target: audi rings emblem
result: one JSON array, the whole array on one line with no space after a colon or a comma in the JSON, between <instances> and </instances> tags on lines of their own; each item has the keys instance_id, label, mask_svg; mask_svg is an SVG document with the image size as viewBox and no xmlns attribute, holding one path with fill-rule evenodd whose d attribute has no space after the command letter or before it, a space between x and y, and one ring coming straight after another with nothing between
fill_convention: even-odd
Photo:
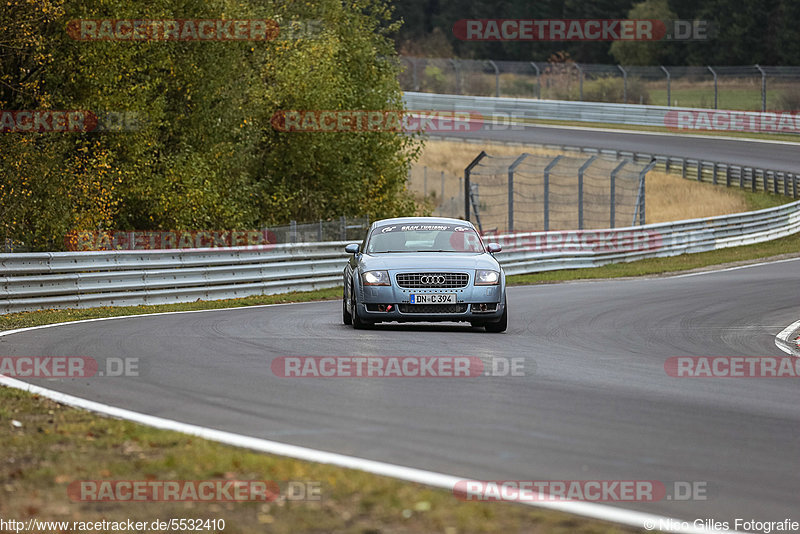
<instances>
[{"instance_id":1,"label":"audi rings emblem","mask_svg":"<svg viewBox=\"0 0 800 534\"><path fill-rule=\"evenodd\" d=\"M446 279L444 275L424 275L420 277L420 283L427 285L436 285L440 286L445 284Z\"/></svg>"}]
</instances>

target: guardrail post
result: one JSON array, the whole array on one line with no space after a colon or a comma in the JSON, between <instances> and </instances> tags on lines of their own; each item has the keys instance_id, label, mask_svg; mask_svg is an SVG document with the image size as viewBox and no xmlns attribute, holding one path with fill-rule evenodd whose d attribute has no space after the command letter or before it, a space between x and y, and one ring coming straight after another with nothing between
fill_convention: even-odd
<instances>
[{"instance_id":1,"label":"guardrail post","mask_svg":"<svg viewBox=\"0 0 800 534\"><path fill-rule=\"evenodd\" d=\"M545 168L543 177L544 179L544 231L549 231L549 178L550 172L555 166L561 160L563 156L559 155L550 162Z\"/></svg>"},{"instance_id":2,"label":"guardrail post","mask_svg":"<svg viewBox=\"0 0 800 534\"><path fill-rule=\"evenodd\" d=\"M751 191L755 193L757 185L756 182L756 172L754 168L748 168L750 177L751 187Z\"/></svg>"},{"instance_id":3,"label":"guardrail post","mask_svg":"<svg viewBox=\"0 0 800 534\"><path fill-rule=\"evenodd\" d=\"M782 171L781 174L780 172L783 185L783 194L784 196L788 196L788 186L786 173Z\"/></svg>"},{"instance_id":4,"label":"guardrail post","mask_svg":"<svg viewBox=\"0 0 800 534\"><path fill-rule=\"evenodd\" d=\"M508 233L514 233L514 174L516 169L529 154L527 153L523 153L509 166L508 171Z\"/></svg>"},{"instance_id":5,"label":"guardrail post","mask_svg":"<svg viewBox=\"0 0 800 534\"><path fill-rule=\"evenodd\" d=\"M686 178L687 176L687 161L685 158L681 158L682 172L682 178Z\"/></svg>"},{"instance_id":6,"label":"guardrail post","mask_svg":"<svg viewBox=\"0 0 800 534\"><path fill-rule=\"evenodd\" d=\"M767 193L769 192L768 175L766 170L764 169L760 169L762 178L763 188L764 192Z\"/></svg>"},{"instance_id":7,"label":"guardrail post","mask_svg":"<svg viewBox=\"0 0 800 534\"><path fill-rule=\"evenodd\" d=\"M667 156L665 158L665 172L668 173L670 172L670 158L671 157Z\"/></svg>"},{"instance_id":8,"label":"guardrail post","mask_svg":"<svg viewBox=\"0 0 800 534\"><path fill-rule=\"evenodd\" d=\"M698 182L702 182L702 161L698 159L697 162L697 180Z\"/></svg>"},{"instance_id":9,"label":"guardrail post","mask_svg":"<svg viewBox=\"0 0 800 534\"><path fill-rule=\"evenodd\" d=\"M744 168L740 166L737 166L739 170L739 185L740 189L744 189Z\"/></svg>"},{"instance_id":10,"label":"guardrail post","mask_svg":"<svg viewBox=\"0 0 800 534\"><path fill-rule=\"evenodd\" d=\"M470 198L471 196L471 191L470 174L472 170L481 160L487 156L486 151L481 151L479 155L465 168L464 175L464 198L465 220L470 222L471 202Z\"/></svg>"},{"instance_id":11,"label":"guardrail post","mask_svg":"<svg viewBox=\"0 0 800 534\"><path fill-rule=\"evenodd\" d=\"M340 232L341 240L343 241L347 240L347 234L346 217L341 215L340 220Z\"/></svg>"},{"instance_id":12,"label":"guardrail post","mask_svg":"<svg viewBox=\"0 0 800 534\"><path fill-rule=\"evenodd\" d=\"M717 165L719 165L715 162L712 162L712 183L715 185L719 184L718 183L717 174Z\"/></svg>"},{"instance_id":13,"label":"guardrail post","mask_svg":"<svg viewBox=\"0 0 800 534\"><path fill-rule=\"evenodd\" d=\"M583 212L583 183L584 173L592 163L599 157L595 155L589 158L579 169L578 174L578 222L579 230L582 230L584 221Z\"/></svg>"},{"instance_id":14,"label":"guardrail post","mask_svg":"<svg viewBox=\"0 0 800 534\"><path fill-rule=\"evenodd\" d=\"M662 66L661 67L662 71L665 73L667 82L667 107L671 106L671 77L670 73L666 67Z\"/></svg>"},{"instance_id":15,"label":"guardrail post","mask_svg":"<svg viewBox=\"0 0 800 534\"><path fill-rule=\"evenodd\" d=\"M712 74L714 78L714 109L718 109L718 77L716 73L711 66L707 66L708 69Z\"/></svg>"},{"instance_id":16,"label":"guardrail post","mask_svg":"<svg viewBox=\"0 0 800 534\"><path fill-rule=\"evenodd\" d=\"M295 220L290 220L289 238L289 242L294 243L298 242L297 241L297 221Z\"/></svg>"},{"instance_id":17,"label":"guardrail post","mask_svg":"<svg viewBox=\"0 0 800 534\"><path fill-rule=\"evenodd\" d=\"M762 79L761 88L762 112L766 112L766 73L757 63L755 66L761 74Z\"/></svg>"},{"instance_id":18,"label":"guardrail post","mask_svg":"<svg viewBox=\"0 0 800 534\"><path fill-rule=\"evenodd\" d=\"M321 218L318 222L318 226L317 237L318 241L322 242L323 230L323 222Z\"/></svg>"},{"instance_id":19,"label":"guardrail post","mask_svg":"<svg viewBox=\"0 0 800 534\"><path fill-rule=\"evenodd\" d=\"M798 195L797 194L797 179L796 174L790 172L789 176L791 177L792 183L792 195L794 199L796 199Z\"/></svg>"},{"instance_id":20,"label":"guardrail post","mask_svg":"<svg viewBox=\"0 0 800 534\"><path fill-rule=\"evenodd\" d=\"M615 182L616 176L621 169L630 161L625 159L611 172L610 177L610 228L615 228Z\"/></svg>"}]
</instances>

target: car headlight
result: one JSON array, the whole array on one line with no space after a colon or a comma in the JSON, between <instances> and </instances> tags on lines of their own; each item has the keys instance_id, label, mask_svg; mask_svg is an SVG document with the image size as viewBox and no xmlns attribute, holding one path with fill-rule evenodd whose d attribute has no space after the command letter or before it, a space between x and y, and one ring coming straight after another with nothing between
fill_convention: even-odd
<instances>
[{"instance_id":1,"label":"car headlight","mask_svg":"<svg viewBox=\"0 0 800 534\"><path fill-rule=\"evenodd\" d=\"M476 272L475 285L498 285L500 278L500 273L496 271L490 270L477 270Z\"/></svg>"},{"instance_id":2,"label":"car headlight","mask_svg":"<svg viewBox=\"0 0 800 534\"><path fill-rule=\"evenodd\" d=\"M363 273L362 278L364 285L373 286L386 286L390 285L390 280L389 276L388 271L382 270L384 271L368 271Z\"/></svg>"}]
</instances>

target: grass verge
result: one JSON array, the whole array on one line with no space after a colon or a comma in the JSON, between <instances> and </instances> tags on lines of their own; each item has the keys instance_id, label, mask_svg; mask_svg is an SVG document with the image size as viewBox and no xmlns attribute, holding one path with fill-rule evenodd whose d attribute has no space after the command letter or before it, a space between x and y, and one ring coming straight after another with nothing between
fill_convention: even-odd
<instances>
[{"instance_id":1,"label":"grass verge","mask_svg":"<svg viewBox=\"0 0 800 534\"><path fill-rule=\"evenodd\" d=\"M181 519L225 519L227 533L344 533L348 534L442 532L449 534L505 532L611 534L637 531L555 512L507 503L460 502L450 492L352 470L244 450L169 431L163 431L66 407L37 396L0 386L0 480L0 516L4 519L66 521L142 521ZM276 482L283 496L271 502L199 503L183 502L86 502L70 498L67 488L71 482L83 480L259 480ZM319 500L295 500L284 497L288 482L309 484L319 490ZM61 531L79 532L86 529L72 528ZM113 532L102 528L95 532Z\"/></svg>"}]
</instances>

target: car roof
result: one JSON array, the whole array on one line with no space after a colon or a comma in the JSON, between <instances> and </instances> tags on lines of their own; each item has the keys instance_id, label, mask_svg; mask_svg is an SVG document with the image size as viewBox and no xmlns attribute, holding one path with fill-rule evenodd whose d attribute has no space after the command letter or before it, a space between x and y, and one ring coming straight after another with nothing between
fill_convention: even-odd
<instances>
[{"instance_id":1,"label":"car roof","mask_svg":"<svg viewBox=\"0 0 800 534\"><path fill-rule=\"evenodd\" d=\"M441 217L400 217L396 218L384 219L373 223L373 227L379 227L396 224L459 224L474 227L470 222L460 219Z\"/></svg>"}]
</instances>

